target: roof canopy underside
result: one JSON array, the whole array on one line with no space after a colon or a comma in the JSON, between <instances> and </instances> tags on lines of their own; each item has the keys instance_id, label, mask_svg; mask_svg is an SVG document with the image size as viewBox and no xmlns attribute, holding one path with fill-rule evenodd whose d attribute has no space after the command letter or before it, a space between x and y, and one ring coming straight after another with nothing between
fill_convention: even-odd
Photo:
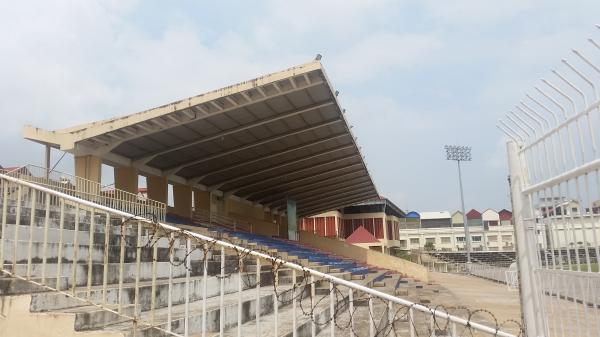
<instances>
[{"instance_id":1,"label":"roof canopy underside","mask_svg":"<svg viewBox=\"0 0 600 337\"><path fill-rule=\"evenodd\" d=\"M24 128L25 137L79 155L90 154L102 157L106 164L138 167L141 174L164 175L174 182L190 184L197 187L239 197L275 210L285 210L287 198L296 200L299 216L311 215L374 197L377 193L355 141L320 63L313 62L146 111L122 117L52 132L30 127Z\"/></svg>"}]
</instances>

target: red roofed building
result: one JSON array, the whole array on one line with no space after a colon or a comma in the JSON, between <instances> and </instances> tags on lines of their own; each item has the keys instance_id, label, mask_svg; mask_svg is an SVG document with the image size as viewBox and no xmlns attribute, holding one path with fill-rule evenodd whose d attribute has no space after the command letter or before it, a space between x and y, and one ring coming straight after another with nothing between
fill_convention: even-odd
<instances>
[{"instance_id":1,"label":"red roofed building","mask_svg":"<svg viewBox=\"0 0 600 337\"><path fill-rule=\"evenodd\" d=\"M360 246L365 248L377 250L383 250L383 247L379 239L378 239L366 229L362 226L360 226L347 238L346 238L345 242L351 244Z\"/></svg>"},{"instance_id":2,"label":"red roofed building","mask_svg":"<svg viewBox=\"0 0 600 337\"><path fill-rule=\"evenodd\" d=\"M470 226L483 226L482 218L482 214L476 210L475 209L471 209L466 215L468 224Z\"/></svg>"},{"instance_id":3,"label":"red roofed building","mask_svg":"<svg viewBox=\"0 0 600 337\"><path fill-rule=\"evenodd\" d=\"M502 210L498 212L500 221L500 225L511 225L512 223L512 212L505 209L502 209Z\"/></svg>"},{"instance_id":4,"label":"red roofed building","mask_svg":"<svg viewBox=\"0 0 600 337\"><path fill-rule=\"evenodd\" d=\"M374 237L378 240L386 252L400 248L400 228L402 224L407 229L405 213L391 201L383 197L377 197L342 208L319 214L310 217L306 217L299 220L299 230L312 233L319 236L328 237L335 237L341 239L347 238L359 228L362 227ZM418 227L418 222L411 218L413 227Z\"/></svg>"}]
</instances>

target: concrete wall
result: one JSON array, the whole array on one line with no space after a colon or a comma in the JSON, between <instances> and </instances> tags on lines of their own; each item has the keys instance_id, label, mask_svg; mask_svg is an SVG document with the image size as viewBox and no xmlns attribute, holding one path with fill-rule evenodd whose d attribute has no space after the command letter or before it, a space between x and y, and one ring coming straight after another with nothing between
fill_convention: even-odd
<instances>
[{"instance_id":1,"label":"concrete wall","mask_svg":"<svg viewBox=\"0 0 600 337\"><path fill-rule=\"evenodd\" d=\"M207 191L203 191L195 189L193 189L194 197L194 208L198 210L203 210L207 211L210 210L210 193Z\"/></svg>"},{"instance_id":2,"label":"concrete wall","mask_svg":"<svg viewBox=\"0 0 600 337\"><path fill-rule=\"evenodd\" d=\"M367 249L352 245L336 239L325 238L306 232L299 232L299 239L300 242L335 254L353 259L357 261L381 268L398 271L406 275L420 280L424 282L428 282L428 273L427 268L421 265L399 258L376 251Z\"/></svg>"},{"instance_id":3,"label":"concrete wall","mask_svg":"<svg viewBox=\"0 0 600 337\"><path fill-rule=\"evenodd\" d=\"M149 175L146 177L148 198L167 204L168 202L168 183L166 177Z\"/></svg>"},{"instance_id":4,"label":"concrete wall","mask_svg":"<svg viewBox=\"0 0 600 337\"><path fill-rule=\"evenodd\" d=\"M224 212L226 216L240 220L240 222L252 224L252 229L254 233L270 236L277 235L279 231L276 225L271 221L265 219L263 207L258 207L252 204L247 203L241 200L237 200L233 198L224 198Z\"/></svg>"},{"instance_id":5,"label":"concrete wall","mask_svg":"<svg viewBox=\"0 0 600 337\"><path fill-rule=\"evenodd\" d=\"M138 171L135 167L118 166L114 168L114 176L115 188L129 192L138 195Z\"/></svg>"},{"instance_id":6,"label":"concrete wall","mask_svg":"<svg viewBox=\"0 0 600 337\"><path fill-rule=\"evenodd\" d=\"M75 175L92 181L100 183L101 181L101 165L102 163L101 158L95 156L89 155L85 155L83 156L75 156Z\"/></svg>"},{"instance_id":7,"label":"concrete wall","mask_svg":"<svg viewBox=\"0 0 600 337\"><path fill-rule=\"evenodd\" d=\"M100 331L75 331L75 314L67 313L30 313L31 295L20 295L18 296L0 296L0 336L13 337L54 337L58 336L65 337L84 337L88 336L105 337L121 337L124 335L120 332Z\"/></svg>"},{"instance_id":8,"label":"concrete wall","mask_svg":"<svg viewBox=\"0 0 600 337\"><path fill-rule=\"evenodd\" d=\"M174 202L173 213L179 216L187 219L191 219L192 215L192 189L190 185L186 185L175 183L173 185L173 194Z\"/></svg>"},{"instance_id":9,"label":"concrete wall","mask_svg":"<svg viewBox=\"0 0 600 337\"><path fill-rule=\"evenodd\" d=\"M264 221L264 212L262 206L258 207L240 200L236 200L232 198L225 198L224 208L226 215L233 217L249 218L247 220L257 220Z\"/></svg>"}]
</instances>

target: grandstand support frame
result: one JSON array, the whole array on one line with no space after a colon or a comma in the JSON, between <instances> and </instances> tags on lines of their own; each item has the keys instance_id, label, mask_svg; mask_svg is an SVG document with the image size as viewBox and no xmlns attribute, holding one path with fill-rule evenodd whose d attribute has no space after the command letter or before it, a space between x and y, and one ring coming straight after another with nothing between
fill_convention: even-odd
<instances>
[{"instance_id":1,"label":"grandstand support frame","mask_svg":"<svg viewBox=\"0 0 600 337\"><path fill-rule=\"evenodd\" d=\"M360 202L379 195L338 97L320 61L313 61L229 86L132 114L52 131L26 125L23 130L24 138L71 153L79 159L80 172L89 172L94 181L100 179L97 173L101 164L135 169L138 175L164 178L168 183L185 185L229 199L259 206L269 212L276 213L285 205L285 198L298 199L298 212L304 214L308 211L317 213L342 205L334 202L325 204L321 197L344 187L346 183L364 182L362 189L354 192ZM321 181L314 193L298 196L301 186ZM160 195L159 201L165 202L164 193L150 193L163 187L148 187L148 194ZM358 173L340 184L339 176L349 173ZM261 203L267 196L269 207ZM178 212L189 213L174 205ZM277 192L270 195L266 191L273 189Z\"/></svg>"}]
</instances>

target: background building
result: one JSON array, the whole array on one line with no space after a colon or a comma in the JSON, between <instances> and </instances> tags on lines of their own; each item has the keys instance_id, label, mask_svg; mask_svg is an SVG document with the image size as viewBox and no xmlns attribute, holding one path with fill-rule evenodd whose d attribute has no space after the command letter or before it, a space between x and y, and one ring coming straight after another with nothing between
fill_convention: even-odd
<instances>
[{"instance_id":1,"label":"background building","mask_svg":"<svg viewBox=\"0 0 600 337\"><path fill-rule=\"evenodd\" d=\"M311 217L300 219L300 230L326 237L336 237L340 239L347 239L359 229L363 228L379 241L374 243L371 237L365 238L365 234L357 236L364 242L357 243L355 238L350 243L394 254L396 250L405 251L420 251L428 249L439 251L465 251L464 221L462 213L458 211L452 213L445 211L422 212L412 211L405 213L388 199L380 197L371 200L324 213ZM505 209L498 212L489 208L482 213L472 208L467 214L470 231L472 247L473 251L514 251L514 228L512 222L512 213Z\"/></svg>"},{"instance_id":2,"label":"background building","mask_svg":"<svg viewBox=\"0 0 600 337\"><path fill-rule=\"evenodd\" d=\"M337 237L341 239L347 239L358 229L362 227L365 229L379 241L384 252L389 252L395 249L399 249L399 237L401 225L406 226L405 215L403 211L387 198L379 197L363 202L359 203L336 210L301 219L299 227L301 231L307 231L322 236L333 237ZM408 223L409 226L418 226L418 221L413 220Z\"/></svg>"}]
</instances>

